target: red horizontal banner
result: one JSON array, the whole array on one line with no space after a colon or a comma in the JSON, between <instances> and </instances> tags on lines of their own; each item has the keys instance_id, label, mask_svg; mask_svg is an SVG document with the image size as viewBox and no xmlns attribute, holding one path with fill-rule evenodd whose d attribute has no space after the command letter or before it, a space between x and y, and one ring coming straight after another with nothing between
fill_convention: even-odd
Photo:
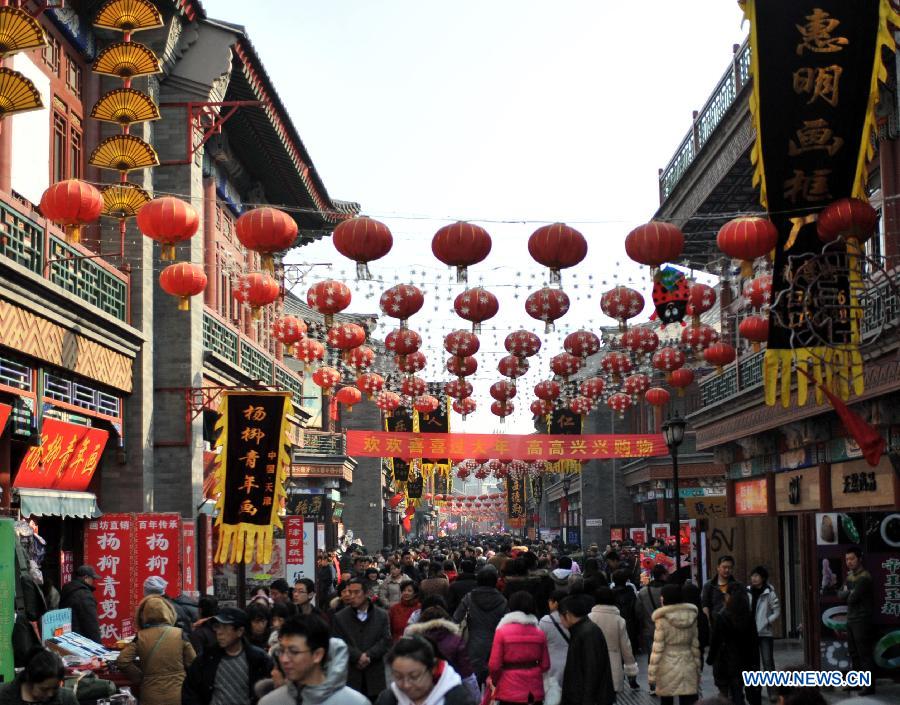
<instances>
[{"instance_id":1,"label":"red horizontal banner","mask_svg":"<svg viewBox=\"0 0 900 705\"><path fill-rule=\"evenodd\" d=\"M47 417L42 423L40 444L32 447L26 452L20 465L14 483L14 487L23 488L83 491L87 489L101 459L109 434L106 430L69 423Z\"/></svg>"},{"instance_id":2,"label":"red horizontal banner","mask_svg":"<svg viewBox=\"0 0 900 705\"><path fill-rule=\"evenodd\" d=\"M348 455L360 457L389 457L407 459L426 457L459 460L473 458L491 458L556 461L563 459L583 460L661 456L669 453L661 434L569 435L443 434L361 431L347 431Z\"/></svg>"}]
</instances>

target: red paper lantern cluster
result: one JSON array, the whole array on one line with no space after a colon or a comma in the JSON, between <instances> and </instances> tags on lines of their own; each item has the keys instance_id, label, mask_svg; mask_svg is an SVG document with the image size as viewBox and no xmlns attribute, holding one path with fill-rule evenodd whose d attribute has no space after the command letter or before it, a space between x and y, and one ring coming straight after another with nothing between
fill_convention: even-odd
<instances>
[{"instance_id":1,"label":"red paper lantern cluster","mask_svg":"<svg viewBox=\"0 0 900 705\"><path fill-rule=\"evenodd\" d=\"M207 284L207 277L201 265L185 262L180 262L168 266L161 272L159 280L160 286L166 293L179 299L178 310L190 310L190 298L203 292Z\"/></svg>"},{"instance_id":2,"label":"red paper lantern cluster","mask_svg":"<svg viewBox=\"0 0 900 705\"><path fill-rule=\"evenodd\" d=\"M634 229L626 236L625 245L626 253L633 261L649 266L653 270L658 269L662 264L675 261L681 255L684 245L684 235L678 227L670 223L658 221L652 221Z\"/></svg>"},{"instance_id":3,"label":"red paper lantern cluster","mask_svg":"<svg viewBox=\"0 0 900 705\"><path fill-rule=\"evenodd\" d=\"M533 416L545 416L553 412L554 407L552 402L538 399L533 401L530 406L530 410Z\"/></svg>"},{"instance_id":4,"label":"red paper lantern cluster","mask_svg":"<svg viewBox=\"0 0 900 705\"><path fill-rule=\"evenodd\" d=\"M362 397L360 390L352 386L345 386L339 390L335 396L337 402L346 406L348 413L351 411L353 406L361 401Z\"/></svg>"},{"instance_id":5,"label":"red paper lantern cluster","mask_svg":"<svg viewBox=\"0 0 900 705\"><path fill-rule=\"evenodd\" d=\"M650 405L656 407L664 407L670 402L670 394L666 389L659 387L652 387L645 392L644 397L645 401Z\"/></svg>"},{"instance_id":6,"label":"red paper lantern cluster","mask_svg":"<svg viewBox=\"0 0 900 705\"><path fill-rule=\"evenodd\" d=\"M421 290L416 286L407 284L398 284L382 293L380 300L380 308L385 315L399 319L402 328L406 326L406 321L421 309L424 303L424 296Z\"/></svg>"},{"instance_id":7,"label":"red paper lantern cluster","mask_svg":"<svg viewBox=\"0 0 900 705\"><path fill-rule=\"evenodd\" d=\"M344 358L346 363L357 371L367 369L373 365L375 361L375 353L373 349L365 345L361 345L344 352Z\"/></svg>"},{"instance_id":8,"label":"red paper lantern cluster","mask_svg":"<svg viewBox=\"0 0 900 705\"><path fill-rule=\"evenodd\" d=\"M772 285L772 277L768 275L761 275L749 281L744 285L743 294L752 308L759 310L769 305L771 299Z\"/></svg>"},{"instance_id":9,"label":"red paper lantern cluster","mask_svg":"<svg viewBox=\"0 0 900 705\"><path fill-rule=\"evenodd\" d=\"M635 290L624 286L618 286L602 294L601 300L601 309L605 315L618 321L620 330L625 331L627 327L627 321L639 315L643 310L645 302L643 296Z\"/></svg>"},{"instance_id":10,"label":"red paper lantern cluster","mask_svg":"<svg viewBox=\"0 0 900 705\"><path fill-rule=\"evenodd\" d=\"M315 371L312 378L314 383L321 387L326 394L330 393L330 390L338 384L342 377L340 371L328 366L322 366Z\"/></svg>"},{"instance_id":11,"label":"red paper lantern cluster","mask_svg":"<svg viewBox=\"0 0 900 705\"><path fill-rule=\"evenodd\" d=\"M524 376L529 371L529 364L526 359L517 357L513 355L508 355L501 358L498 364L498 370L501 375L514 379Z\"/></svg>"},{"instance_id":12,"label":"red paper lantern cluster","mask_svg":"<svg viewBox=\"0 0 900 705\"><path fill-rule=\"evenodd\" d=\"M424 369L427 365L427 360L425 355L420 351L416 351L405 356L395 356L395 363L400 371L404 373L413 374Z\"/></svg>"},{"instance_id":13,"label":"red paper lantern cluster","mask_svg":"<svg viewBox=\"0 0 900 705\"><path fill-rule=\"evenodd\" d=\"M385 384L385 380L380 374L369 372L358 375L356 381L357 388L362 392L366 394L370 400L377 394L383 390Z\"/></svg>"},{"instance_id":14,"label":"red paper lantern cluster","mask_svg":"<svg viewBox=\"0 0 900 705\"><path fill-rule=\"evenodd\" d=\"M477 370L478 366L476 358L472 356L466 357L461 357L453 356L448 359L446 366L448 371L452 374L460 378L473 375Z\"/></svg>"},{"instance_id":15,"label":"red paper lantern cluster","mask_svg":"<svg viewBox=\"0 0 900 705\"><path fill-rule=\"evenodd\" d=\"M701 352L719 339L717 331L708 325L701 324L699 325L690 325L683 329L681 336L681 343L687 349L696 352Z\"/></svg>"},{"instance_id":16,"label":"red paper lantern cluster","mask_svg":"<svg viewBox=\"0 0 900 705\"><path fill-rule=\"evenodd\" d=\"M389 253L393 244L392 234L386 225L376 220L362 216L343 221L337 225L332 234L332 242L339 253L357 263L357 278L367 280L372 278L367 266L369 262L380 259Z\"/></svg>"},{"instance_id":17,"label":"red paper lantern cluster","mask_svg":"<svg viewBox=\"0 0 900 705\"><path fill-rule=\"evenodd\" d=\"M742 276L746 278L752 276L753 270L753 260L764 256L775 248L778 237L778 232L774 223L766 218L747 216L743 216L734 219L722 226L717 236L717 244L720 250L733 259L740 260Z\"/></svg>"},{"instance_id":18,"label":"red paper lantern cluster","mask_svg":"<svg viewBox=\"0 0 900 705\"><path fill-rule=\"evenodd\" d=\"M623 391L634 396L640 396L649 389L651 381L647 375L640 373L629 375L624 381L622 387Z\"/></svg>"},{"instance_id":19,"label":"red paper lantern cluster","mask_svg":"<svg viewBox=\"0 0 900 705\"><path fill-rule=\"evenodd\" d=\"M392 391L382 390L375 395L375 403L378 408L389 415L399 407L402 401L400 396Z\"/></svg>"},{"instance_id":20,"label":"red paper lantern cluster","mask_svg":"<svg viewBox=\"0 0 900 705\"><path fill-rule=\"evenodd\" d=\"M535 395L538 399L551 402L559 397L561 390L560 386L555 380L544 380L535 385L534 390Z\"/></svg>"},{"instance_id":21,"label":"red paper lantern cluster","mask_svg":"<svg viewBox=\"0 0 900 705\"><path fill-rule=\"evenodd\" d=\"M413 405L414 409L420 413L431 413L437 410L440 405L439 401L433 396L429 395L420 395L414 399Z\"/></svg>"},{"instance_id":22,"label":"red paper lantern cluster","mask_svg":"<svg viewBox=\"0 0 900 705\"><path fill-rule=\"evenodd\" d=\"M769 330L769 322L767 317L759 315L753 315L745 318L739 325L738 329L740 335L752 343L754 351L759 351L761 344L767 341Z\"/></svg>"},{"instance_id":23,"label":"red paper lantern cluster","mask_svg":"<svg viewBox=\"0 0 900 705\"><path fill-rule=\"evenodd\" d=\"M459 294L454 301L454 308L457 314L465 320L472 322L473 326L473 333L479 333L481 329L481 323L495 316L500 308L497 298L490 292L480 287L465 290Z\"/></svg>"},{"instance_id":24,"label":"red paper lantern cluster","mask_svg":"<svg viewBox=\"0 0 900 705\"><path fill-rule=\"evenodd\" d=\"M668 376L667 380L670 385L678 390L678 396L684 396L684 390L694 382L695 377L694 372L689 368L685 367L681 367L672 371Z\"/></svg>"},{"instance_id":25,"label":"red paper lantern cluster","mask_svg":"<svg viewBox=\"0 0 900 705\"><path fill-rule=\"evenodd\" d=\"M280 318L275 321L272 326L272 334L275 339L285 345L292 345L297 343L303 339L308 330L305 322L294 316L288 315Z\"/></svg>"},{"instance_id":26,"label":"red paper lantern cluster","mask_svg":"<svg viewBox=\"0 0 900 705\"><path fill-rule=\"evenodd\" d=\"M454 400L452 407L455 412L461 414L464 420L466 416L472 413L476 410L477 406L476 400L472 396Z\"/></svg>"},{"instance_id":27,"label":"red paper lantern cluster","mask_svg":"<svg viewBox=\"0 0 900 705\"><path fill-rule=\"evenodd\" d=\"M659 346L659 337L653 330L647 327L642 326L627 329L618 340L620 346L629 350L639 356L653 353Z\"/></svg>"},{"instance_id":28,"label":"red paper lantern cluster","mask_svg":"<svg viewBox=\"0 0 900 705\"><path fill-rule=\"evenodd\" d=\"M44 217L56 223L65 229L68 241L72 243L80 242L81 227L95 221L100 217L103 207L103 199L100 191L89 183L75 179L56 182L45 190L40 201L40 210Z\"/></svg>"},{"instance_id":29,"label":"red paper lantern cluster","mask_svg":"<svg viewBox=\"0 0 900 705\"><path fill-rule=\"evenodd\" d=\"M468 357L476 354L480 347L480 341L477 335L467 330L456 330L446 335L444 341L444 347L446 351L452 355L462 357Z\"/></svg>"},{"instance_id":30,"label":"red paper lantern cluster","mask_svg":"<svg viewBox=\"0 0 900 705\"><path fill-rule=\"evenodd\" d=\"M844 198L830 204L819 214L816 222L818 238L823 242L829 243L841 237L847 240L854 240L857 246L866 241L876 232L878 220L878 212L868 203L858 198Z\"/></svg>"},{"instance_id":31,"label":"red paper lantern cluster","mask_svg":"<svg viewBox=\"0 0 900 705\"><path fill-rule=\"evenodd\" d=\"M550 269L550 283L559 283L561 279L560 270L574 266L581 262L587 254L587 242L583 235L573 228L562 223L555 223L537 229L530 237L528 243L529 253L534 260Z\"/></svg>"},{"instance_id":32,"label":"red paper lantern cluster","mask_svg":"<svg viewBox=\"0 0 900 705\"><path fill-rule=\"evenodd\" d=\"M233 290L233 297L240 302L251 307L253 319L259 318L261 308L275 302L281 294L281 287L273 277L267 273L256 272L240 276L236 285Z\"/></svg>"},{"instance_id":33,"label":"red paper lantern cluster","mask_svg":"<svg viewBox=\"0 0 900 705\"><path fill-rule=\"evenodd\" d=\"M200 222L199 215L190 203L174 197L160 197L147 202L138 212L136 220L139 229L146 236L161 244L161 260L170 261L175 259L175 245L179 242L189 239L197 232Z\"/></svg>"},{"instance_id":34,"label":"red paper lantern cluster","mask_svg":"<svg viewBox=\"0 0 900 705\"><path fill-rule=\"evenodd\" d=\"M607 401L607 406L613 411L617 412L620 416L624 416L624 412L628 410L632 405L632 397L626 393L618 392L609 397Z\"/></svg>"},{"instance_id":35,"label":"red paper lantern cluster","mask_svg":"<svg viewBox=\"0 0 900 705\"><path fill-rule=\"evenodd\" d=\"M541 348L541 339L535 334L526 330L517 330L507 335L504 342L506 350L512 355L522 358L526 358L536 355Z\"/></svg>"},{"instance_id":36,"label":"red paper lantern cluster","mask_svg":"<svg viewBox=\"0 0 900 705\"><path fill-rule=\"evenodd\" d=\"M390 331L385 338L385 346L387 350L402 356L408 355L419 350L422 344L421 336L415 331L408 328L401 328Z\"/></svg>"},{"instance_id":37,"label":"red paper lantern cluster","mask_svg":"<svg viewBox=\"0 0 900 705\"><path fill-rule=\"evenodd\" d=\"M620 352L610 352L603 357L600 364L603 371L614 376L619 376L629 374L633 368L633 364L628 355Z\"/></svg>"},{"instance_id":38,"label":"red paper lantern cluster","mask_svg":"<svg viewBox=\"0 0 900 705\"><path fill-rule=\"evenodd\" d=\"M514 412L514 404L510 401L494 401L491 405L490 409L492 414L500 418L502 423L504 418L510 415Z\"/></svg>"},{"instance_id":39,"label":"red paper lantern cluster","mask_svg":"<svg viewBox=\"0 0 900 705\"><path fill-rule=\"evenodd\" d=\"M405 396L414 398L425 394L427 389L427 385L425 381L419 377L415 376L404 377L401 383L401 393Z\"/></svg>"},{"instance_id":40,"label":"red paper lantern cluster","mask_svg":"<svg viewBox=\"0 0 900 705\"><path fill-rule=\"evenodd\" d=\"M491 250L492 244L490 236L484 228L467 222L457 222L440 228L432 239L432 252L437 259L449 266L455 266L457 270L457 281L463 283L467 281L467 268L486 259Z\"/></svg>"},{"instance_id":41,"label":"red paper lantern cluster","mask_svg":"<svg viewBox=\"0 0 900 705\"><path fill-rule=\"evenodd\" d=\"M445 383L444 390L448 397L456 399L462 399L470 397L473 392L473 388L472 384L462 379L456 379Z\"/></svg>"},{"instance_id":42,"label":"red paper lantern cluster","mask_svg":"<svg viewBox=\"0 0 900 705\"><path fill-rule=\"evenodd\" d=\"M736 351L732 345L720 341L709 346L705 349L703 354L705 360L716 367L717 373L721 373L724 366L732 363L736 358Z\"/></svg>"},{"instance_id":43,"label":"red paper lantern cluster","mask_svg":"<svg viewBox=\"0 0 900 705\"><path fill-rule=\"evenodd\" d=\"M662 348L655 353L652 358L652 364L654 368L667 373L679 369L685 364L686 360L684 353L680 350L674 347L667 346Z\"/></svg>"},{"instance_id":44,"label":"red paper lantern cluster","mask_svg":"<svg viewBox=\"0 0 900 705\"><path fill-rule=\"evenodd\" d=\"M343 351L347 351L360 346L366 341L366 330L361 326L354 323L344 323L331 327L326 334L326 341L329 347Z\"/></svg>"},{"instance_id":45,"label":"red paper lantern cluster","mask_svg":"<svg viewBox=\"0 0 900 705\"><path fill-rule=\"evenodd\" d=\"M599 377L592 377L582 381L579 386L580 394L592 400L598 399L602 395L605 388L605 383L603 379Z\"/></svg>"},{"instance_id":46,"label":"red paper lantern cluster","mask_svg":"<svg viewBox=\"0 0 900 705\"><path fill-rule=\"evenodd\" d=\"M582 416L589 414L592 408L592 401L587 397L578 395L572 398L569 402L569 410Z\"/></svg>"},{"instance_id":47,"label":"red paper lantern cluster","mask_svg":"<svg viewBox=\"0 0 900 705\"><path fill-rule=\"evenodd\" d=\"M319 341L309 338L304 338L296 344L294 354L296 358L309 365L323 361L326 353L325 346Z\"/></svg>"},{"instance_id":48,"label":"red paper lantern cluster","mask_svg":"<svg viewBox=\"0 0 900 705\"><path fill-rule=\"evenodd\" d=\"M286 250L295 243L298 232L297 224L291 216L280 210L269 207L262 207L243 213L235 223L235 234L244 247L260 254L262 267L266 271L274 273L273 253ZM139 221L142 212L151 204L147 203L138 214Z\"/></svg>"},{"instance_id":49,"label":"red paper lantern cluster","mask_svg":"<svg viewBox=\"0 0 900 705\"><path fill-rule=\"evenodd\" d=\"M585 358L595 354L600 351L601 343L599 337L590 331L580 330L569 334L564 340L564 350L569 353L577 357Z\"/></svg>"},{"instance_id":50,"label":"red paper lantern cluster","mask_svg":"<svg viewBox=\"0 0 900 705\"><path fill-rule=\"evenodd\" d=\"M712 309L715 304L717 299L715 291L712 287L701 283L696 283L690 286L688 304L686 313L692 316L694 325L700 325L700 316L704 313Z\"/></svg>"},{"instance_id":51,"label":"red paper lantern cluster","mask_svg":"<svg viewBox=\"0 0 900 705\"><path fill-rule=\"evenodd\" d=\"M550 369L558 376L566 379L577 372L582 367L582 359L568 353L563 352L553 357L550 362Z\"/></svg>"},{"instance_id":52,"label":"red paper lantern cluster","mask_svg":"<svg viewBox=\"0 0 900 705\"><path fill-rule=\"evenodd\" d=\"M516 386L507 380L502 380L492 384L489 390L490 394L495 400L503 402L511 399L516 396Z\"/></svg>"},{"instance_id":53,"label":"red paper lantern cluster","mask_svg":"<svg viewBox=\"0 0 900 705\"><path fill-rule=\"evenodd\" d=\"M544 321L545 325L545 333L553 332L554 328L554 322L566 314L570 306L569 297L560 289L546 287L532 293L527 297L525 305L526 311L533 319Z\"/></svg>"},{"instance_id":54,"label":"red paper lantern cluster","mask_svg":"<svg viewBox=\"0 0 900 705\"><path fill-rule=\"evenodd\" d=\"M334 280L326 280L312 284L307 293L307 304L316 311L325 316L325 323L329 328L333 323L333 316L347 308L351 302L351 291L344 283Z\"/></svg>"}]
</instances>

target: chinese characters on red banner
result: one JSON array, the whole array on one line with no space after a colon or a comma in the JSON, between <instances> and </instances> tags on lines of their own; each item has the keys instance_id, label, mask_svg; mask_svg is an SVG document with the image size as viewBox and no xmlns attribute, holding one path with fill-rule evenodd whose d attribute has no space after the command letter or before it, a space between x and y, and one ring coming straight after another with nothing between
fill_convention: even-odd
<instances>
[{"instance_id":1,"label":"chinese characters on red banner","mask_svg":"<svg viewBox=\"0 0 900 705\"><path fill-rule=\"evenodd\" d=\"M42 423L40 444L32 447L27 451L19 467L14 483L14 487L79 491L86 491L100 461L109 435L107 431L47 418Z\"/></svg>"},{"instance_id":2,"label":"chinese characters on red banner","mask_svg":"<svg viewBox=\"0 0 900 705\"><path fill-rule=\"evenodd\" d=\"M173 598L179 596L181 589L181 518L179 514L136 514L135 555L137 587L142 588L144 581L151 576L158 576L167 582L166 594Z\"/></svg>"},{"instance_id":3,"label":"chinese characters on red banner","mask_svg":"<svg viewBox=\"0 0 900 705\"><path fill-rule=\"evenodd\" d=\"M93 566L100 576L95 585L95 596L98 606L98 614L103 645L114 646L116 641L130 637L135 633L132 617L136 594L134 590L131 554L134 526L133 514L108 514L101 519L88 522L85 532L85 563Z\"/></svg>"},{"instance_id":4,"label":"chinese characters on red banner","mask_svg":"<svg viewBox=\"0 0 900 705\"><path fill-rule=\"evenodd\" d=\"M286 553L286 564L290 565L295 564L302 564L304 561L303 543L304 545L303 526L304 520L302 516L287 516L285 519Z\"/></svg>"}]
</instances>

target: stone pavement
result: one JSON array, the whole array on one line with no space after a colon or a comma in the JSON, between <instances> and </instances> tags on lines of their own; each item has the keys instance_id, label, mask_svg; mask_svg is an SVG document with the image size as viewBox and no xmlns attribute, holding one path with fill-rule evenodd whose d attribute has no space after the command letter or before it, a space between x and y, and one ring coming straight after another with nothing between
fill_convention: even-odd
<instances>
[{"instance_id":1,"label":"stone pavement","mask_svg":"<svg viewBox=\"0 0 900 705\"><path fill-rule=\"evenodd\" d=\"M877 695L862 698L850 693L836 691L823 693L829 705L900 705L900 684L882 678L877 684ZM650 696L648 691L647 672L647 655L638 656L639 672L638 681L641 686L640 690L634 691L627 687L617 696L617 705L659 705L659 698ZM801 642L797 640L780 639L775 641L775 663L777 669L785 669L803 664L803 651ZM709 697L716 695L718 691L714 684L711 666L704 665L701 682L702 696ZM764 691L763 696L763 705L767 705L768 700Z\"/></svg>"}]
</instances>

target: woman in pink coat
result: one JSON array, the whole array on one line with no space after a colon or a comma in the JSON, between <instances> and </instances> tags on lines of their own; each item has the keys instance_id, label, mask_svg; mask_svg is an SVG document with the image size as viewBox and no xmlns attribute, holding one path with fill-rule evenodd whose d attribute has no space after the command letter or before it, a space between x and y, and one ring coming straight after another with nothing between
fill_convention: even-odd
<instances>
[{"instance_id":1,"label":"woman in pink coat","mask_svg":"<svg viewBox=\"0 0 900 705\"><path fill-rule=\"evenodd\" d=\"M504 703L529 703L540 705L544 698L543 676L550 668L550 660L546 637L538 625L533 598L528 592L520 591L509 596L508 613L502 618L495 633L488 665L493 691L490 699Z\"/></svg>"}]
</instances>

